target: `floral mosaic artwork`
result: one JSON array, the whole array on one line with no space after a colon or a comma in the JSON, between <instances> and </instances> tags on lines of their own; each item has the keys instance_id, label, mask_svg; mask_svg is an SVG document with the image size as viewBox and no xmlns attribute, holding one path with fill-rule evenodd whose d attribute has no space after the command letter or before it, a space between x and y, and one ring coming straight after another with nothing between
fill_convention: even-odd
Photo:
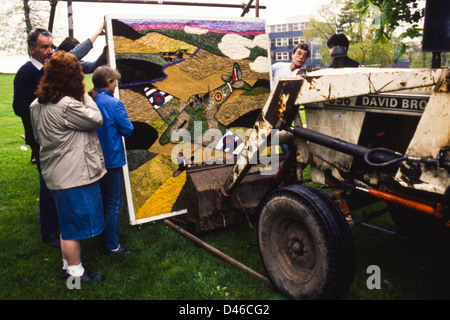
<instances>
[{"instance_id":1,"label":"floral mosaic artwork","mask_svg":"<svg viewBox=\"0 0 450 320\"><path fill-rule=\"evenodd\" d=\"M123 101L135 129L133 136L125 140L128 163L127 201L132 224L160 219L168 215L185 213L186 204L185 189L187 167L203 165L205 161L203 153L225 159L231 143L231 155L236 155L243 137L236 133L252 127L270 93L270 62L268 58L268 41L264 21L259 19L185 19L142 17L117 17L107 16L107 35L110 46L110 64L119 70L122 76L119 86L119 98ZM193 156L200 149L200 157Z\"/></svg>"}]
</instances>

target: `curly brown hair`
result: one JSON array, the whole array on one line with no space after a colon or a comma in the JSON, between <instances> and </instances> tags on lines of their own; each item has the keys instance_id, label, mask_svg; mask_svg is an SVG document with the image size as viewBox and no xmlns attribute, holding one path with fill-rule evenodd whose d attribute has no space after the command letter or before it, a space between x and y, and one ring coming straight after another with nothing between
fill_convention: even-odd
<instances>
[{"instance_id":1,"label":"curly brown hair","mask_svg":"<svg viewBox=\"0 0 450 320\"><path fill-rule=\"evenodd\" d=\"M38 86L37 92L38 101L43 104L50 103L56 103L66 96L74 97L77 100L81 100L85 91L84 76L81 65L75 55L61 51L57 51L46 62L44 66L44 75Z\"/></svg>"}]
</instances>

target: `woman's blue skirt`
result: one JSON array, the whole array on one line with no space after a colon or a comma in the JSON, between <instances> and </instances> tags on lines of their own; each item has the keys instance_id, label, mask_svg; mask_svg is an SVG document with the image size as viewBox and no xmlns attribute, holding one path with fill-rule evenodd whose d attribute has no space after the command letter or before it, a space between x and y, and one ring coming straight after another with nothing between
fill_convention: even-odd
<instances>
[{"instance_id":1,"label":"woman's blue skirt","mask_svg":"<svg viewBox=\"0 0 450 320\"><path fill-rule=\"evenodd\" d=\"M77 240L91 238L102 233L105 227L102 199L99 181L89 185L60 190L50 190L55 201L58 213L61 236L63 240Z\"/></svg>"}]
</instances>

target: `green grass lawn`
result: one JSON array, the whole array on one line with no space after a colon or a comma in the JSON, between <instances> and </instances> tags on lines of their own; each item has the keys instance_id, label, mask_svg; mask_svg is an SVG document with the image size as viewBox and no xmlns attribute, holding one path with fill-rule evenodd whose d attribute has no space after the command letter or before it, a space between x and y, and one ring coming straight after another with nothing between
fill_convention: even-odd
<instances>
[{"instance_id":1,"label":"green grass lawn","mask_svg":"<svg viewBox=\"0 0 450 320\"><path fill-rule=\"evenodd\" d=\"M91 270L103 272L106 278L103 282L83 284L81 290L69 290L59 275L61 265L61 252L42 243L39 231L38 194L38 174L35 166L30 163L30 150L23 151L24 142L19 136L24 133L21 121L12 111L13 80L14 75L0 75L0 112L1 122L0 139L1 143L0 160L0 300L92 300L129 300L285 300L283 296L254 277L211 254L161 222L152 223L136 226L129 225L127 214L123 212L121 230L124 244L140 249L136 253L117 259L105 254L101 243L95 239L82 241L83 261L89 263ZM353 232L357 248L357 272L351 288L342 300L437 299L449 298L449 265L445 255L430 250L426 247L409 242L362 227L354 227ZM237 226L200 235L203 240L263 275L266 275L259 256L255 229L244 223ZM372 265L380 266L382 280L381 289L368 290L366 283L368 277L367 268ZM374 220L378 226L395 229L388 215Z\"/></svg>"}]
</instances>

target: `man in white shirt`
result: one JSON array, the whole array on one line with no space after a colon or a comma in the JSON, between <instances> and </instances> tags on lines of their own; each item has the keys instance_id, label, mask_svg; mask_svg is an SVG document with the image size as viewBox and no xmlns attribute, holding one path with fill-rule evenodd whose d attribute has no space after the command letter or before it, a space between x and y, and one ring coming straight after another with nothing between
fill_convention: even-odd
<instances>
[{"instance_id":1,"label":"man in white shirt","mask_svg":"<svg viewBox=\"0 0 450 320\"><path fill-rule=\"evenodd\" d=\"M30 116L30 104L36 97L35 93L40 80L44 73L43 67L46 60L50 58L53 53L54 48L52 35L48 30L38 28L30 33L27 40L29 51L31 55L30 60L21 67L16 74L14 81L14 91L13 108L16 115L21 117L24 127L26 144L29 145L32 151L33 163L36 163L40 178L39 204L40 220L42 240L51 246L60 247L60 240L57 233L59 228L58 215L54 201L42 177L39 158L39 145L36 141L33 134Z\"/></svg>"},{"instance_id":2,"label":"man in white shirt","mask_svg":"<svg viewBox=\"0 0 450 320\"><path fill-rule=\"evenodd\" d=\"M295 46L291 54L292 59L292 63L284 62L279 62L272 65L272 91L276 85L279 78L288 77L298 74L299 69L304 65L310 55L309 45L301 43ZM284 154L288 155L290 152L288 146L284 144L280 145L280 146Z\"/></svg>"},{"instance_id":3,"label":"man in white shirt","mask_svg":"<svg viewBox=\"0 0 450 320\"><path fill-rule=\"evenodd\" d=\"M308 45L304 43L300 43L294 48L291 54L292 59L292 63L284 62L279 62L272 65L272 88L274 88L277 82L280 77L286 77L293 76L295 71L299 69L303 66L310 55L310 51Z\"/></svg>"}]
</instances>

